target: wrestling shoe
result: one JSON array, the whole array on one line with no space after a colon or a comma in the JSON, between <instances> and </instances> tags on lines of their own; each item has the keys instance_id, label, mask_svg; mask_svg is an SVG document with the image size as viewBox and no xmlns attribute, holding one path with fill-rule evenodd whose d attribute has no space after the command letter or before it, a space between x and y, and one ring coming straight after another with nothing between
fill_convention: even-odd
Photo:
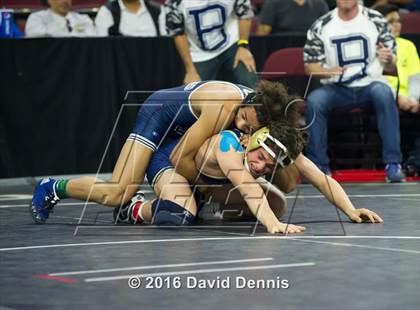
<instances>
[{"instance_id":1,"label":"wrestling shoe","mask_svg":"<svg viewBox=\"0 0 420 310\"><path fill-rule=\"evenodd\" d=\"M143 222L139 216L137 216L140 207L146 200L143 192L138 191L127 203L120 207L114 208L113 215L113 219L115 224L119 223L136 224L140 224ZM136 214L135 219L133 216L133 209Z\"/></svg>"},{"instance_id":2,"label":"wrestling shoe","mask_svg":"<svg viewBox=\"0 0 420 310\"><path fill-rule=\"evenodd\" d=\"M389 183L405 182L405 177L402 171L401 166L400 164L392 163L391 164L387 164L385 168L386 174L386 181Z\"/></svg>"},{"instance_id":3,"label":"wrestling shoe","mask_svg":"<svg viewBox=\"0 0 420 310\"><path fill-rule=\"evenodd\" d=\"M33 219L37 224L44 224L48 218L54 207L59 200L59 199L55 191L55 186L56 180L47 178L40 181L35 188L32 200L29 207L30 212Z\"/></svg>"}]
</instances>

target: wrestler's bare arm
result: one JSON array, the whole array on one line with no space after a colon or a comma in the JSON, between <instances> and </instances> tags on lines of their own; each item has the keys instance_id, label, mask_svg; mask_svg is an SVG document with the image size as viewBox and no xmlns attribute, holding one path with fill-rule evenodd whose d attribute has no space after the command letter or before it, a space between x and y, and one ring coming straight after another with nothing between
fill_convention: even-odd
<instances>
[{"instance_id":1,"label":"wrestler's bare arm","mask_svg":"<svg viewBox=\"0 0 420 310\"><path fill-rule=\"evenodd\" d=\"M302 154L301 154L295 159L295 164L301 175L303 177L323 194L327 199L330 202L345 213L352 221L359 223L363 221L368 220L373 223L380 223L384 221L374 212L367 209L355 209L349 198L339 183L329 176L325 175L314 163Z\"/></svg>"},{"instance_id":2,"label":"wrestler's bare arm","mask_svg":"<svg viewBox=\"0 0 420 310\"><path fill-rule=\"evenodd\" d=\"M201 113L198 119L189 129L184 135L176 147L171 155L171 162L175 164L176 172L187 178L190 182L194 183L198 172L192 163L197 152L200 146L204 143L206 139L219 132L231 124L234 118L236 109L238 108L242 100L241 95L233 86L222 84L211 85L205 86L191 96L192 104L199 106Z\"/></svg>"},{"instance_id":3,"label":"wrestler's bare arm","mask_svg":"<svg viewBox=\"0 0 420 310\"><path fill-rule=\"evenodd\" d=\"M304 227L289 225L282 223L277 219L270 207L267 199L261 187L251 174L246 170L243 164L244 153L236 151L232 148L228 151L223 151L216 147L215 152L218 163L222 171L240 193L251 211L254 215L267 229L269 233L285 232L290 233L302 232Z\"/></svg>"}]
</instances>

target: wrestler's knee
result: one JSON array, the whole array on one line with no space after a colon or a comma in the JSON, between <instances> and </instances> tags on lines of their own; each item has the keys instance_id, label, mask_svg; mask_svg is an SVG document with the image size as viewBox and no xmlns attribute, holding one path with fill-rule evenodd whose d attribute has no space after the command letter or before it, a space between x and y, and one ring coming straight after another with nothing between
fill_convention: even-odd
<instances>
[{"instance_id":1,"label":"wrestler's knee","mask_svg":"<svg viewBox=\"0 0 420 310\"><path fill-rule=\"evenodd\" d=\"M152 216L153 214L152 224L159 225L171 225L180 226L193 224L196 220L196 216L175 202L168 200L156 199L152 205Z\"/></svg>"}]
</instances>

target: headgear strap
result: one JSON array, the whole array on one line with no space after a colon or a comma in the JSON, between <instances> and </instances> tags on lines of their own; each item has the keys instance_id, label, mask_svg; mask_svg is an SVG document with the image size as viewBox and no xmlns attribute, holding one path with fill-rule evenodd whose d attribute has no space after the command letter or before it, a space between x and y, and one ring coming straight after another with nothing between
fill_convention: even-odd
<instances>
[{"instance_id":1,"label":"headgear strap","mask_svg":"<svg viewBox=\"0 0 420 310\"><path fill-rule=\"evenodd\" d=\"M270 135L268 127L263 127L257 131L250 137L246 151L251 151L260 147L263 147L276 162L283 168L293 163L293 161L291 158L287 149L281 142ZM275 153L265 142L268 138L273 142L279 147L281 151L277 157Z\"/></svg>"}]
</instances>

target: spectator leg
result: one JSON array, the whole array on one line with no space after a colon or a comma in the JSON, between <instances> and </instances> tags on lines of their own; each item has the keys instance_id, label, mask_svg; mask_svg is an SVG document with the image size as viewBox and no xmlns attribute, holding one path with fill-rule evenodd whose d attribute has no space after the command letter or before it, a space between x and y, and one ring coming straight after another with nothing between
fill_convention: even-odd
<instances>
[{"instance_id":1,"label":"spectator leg","mask_svg":"<svg viewBox=\"0 0 420 310\"><path fill-rule=\"evenodd\" d=\"M378 129L383 145L383 159L385 164L392 163L401 163L402 159L402 156L400 144L400 136L399 113L391 88L387 85L381 82L372 82L371 84L364 88L362 96L364 97L364 102L368 102L373 105L377 116Z\"/></svg>"},{"instance_id":2,"label":"spectator leg","mask_svg":"<svg viewBox=\"0 0 420 310\"><path fill-rule=\"evenodd\" d=\"M237 45L235 44L219 56L221 61L228 70L232 70L233 76L235 80L235 84L236 83L252 88L255 88L259 81L259 79L256 73L248 71L245 65L241 61L236 68L233 68L234 61L237 50Z\"/></svg>"},{"instance_id":3,"label":"spectator leg","mask_svg":"<svg viewBox=\"0 0 420 310\"><path fill-rule=\"evenodd\" d=\"M195 67L200 76L203 81L206 80L215 80L219 69L220 63L218 56L214 58L203 62L198 62L194 63Z\"/></svg>"},{"instance_id":4,"label":"spectator leg","mask_svg":"<svg viewBox=\"0 0 420 310\"><path fill-rule=\"evenodd\" d=\"M248 70L245 65L241 62L237 66L234 70L233 68L233 73L235 80L236 83L252 88L255 88L259 81L259 79L256 73L248 71Z\"/></svg>"},{"instance_id":5,"label":"spectator leg","mask_svg":"<svg viewBox=\"0 0 420 310\"><path fill-rule=\"evenodd\" d=\"M351 105L351 90L344 88L339 88L333 85L328 85L317 89L311 92L307 98L307 108L305 114L306 126L308 126L307 131L309 135L309 139L306 149L306 156L310 159L319 167L329 165L329 159L327 155L327 126L328 116L333 108L342 108Z\"/></svg>"}]
</instances>

